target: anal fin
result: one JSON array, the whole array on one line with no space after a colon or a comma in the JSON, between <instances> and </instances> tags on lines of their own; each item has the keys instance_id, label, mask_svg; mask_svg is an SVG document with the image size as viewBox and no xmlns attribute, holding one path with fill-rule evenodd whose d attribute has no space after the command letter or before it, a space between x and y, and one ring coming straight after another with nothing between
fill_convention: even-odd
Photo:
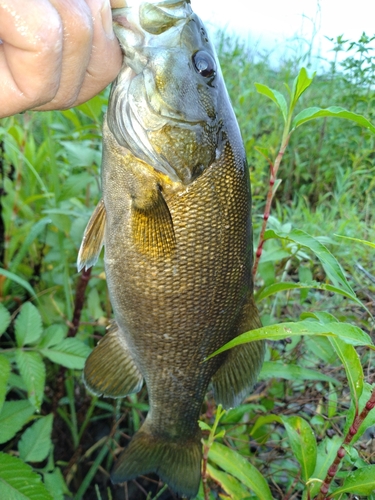
<instances>
[{"instance_id":1,"label":"anal fin","mask_svg":"<svg viewBox=\"0 0 375 500\"><path fill-rule=\"evenodd\" d=\"M83 268L88 269L96 263L103 245L104 243L104 238L106 218L106 213L104 201L100 200L89 220L84 233L77 260L77 267L80 272Z\"/></svg>"},{"instance_id":2,"label":"anal fin","mask_svg":"<svg viewBox=\"0 0 375 500\"><path fill-rule=\"evenodd\" d=\"M83 377L85 384L90 391L98 395L102 395L114 398L123 397L129 394L139 392L143 383L143 378L132 358L123 336L116 322L113 322L105 335L99 342L87 359L84 368Z\"/></svg>"},{"instance_id":3,"label":"anal fin","mask_svg":"<svg viewBox=\"0 0 375 500\"><path fill-rule=\"evenodd\" d=\"M255 383L263 363L265 349L265 345L264 341L256 341L238 346L231 349L225 361L215 374L212 379L215 400L217 404L221 403L224 408L232 408L238 406L250 392ZM262 327L256 306L252 296L244 308L244 318L238 330L238 334Z\"/></svg>"}]
</instances>

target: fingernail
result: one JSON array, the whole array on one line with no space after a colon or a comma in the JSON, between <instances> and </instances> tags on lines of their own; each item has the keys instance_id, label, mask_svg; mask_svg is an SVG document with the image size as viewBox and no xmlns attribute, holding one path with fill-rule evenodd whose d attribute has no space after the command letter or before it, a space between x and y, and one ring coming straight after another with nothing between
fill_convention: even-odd
<instances>
[{"instance_id":1,"label":"fingernail","mask_svg":"<svg viewBox=\"0 0 375 500\"><path fill-rule=\"evenodd\" d=\"M101 13L101 17L103 29L109 39L114 39L115 35L113 30L112 19L111 6L109 0L105 0L102 8L100 12Z\"/></svg>"}]
</instances>

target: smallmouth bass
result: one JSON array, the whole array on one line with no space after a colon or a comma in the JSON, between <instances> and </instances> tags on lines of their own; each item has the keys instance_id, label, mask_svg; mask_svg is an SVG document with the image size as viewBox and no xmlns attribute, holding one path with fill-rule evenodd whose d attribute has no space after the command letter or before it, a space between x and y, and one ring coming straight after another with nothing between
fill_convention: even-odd
<instances>
[{"instance_id":1,"label":"smallmouth bass","mask_svg":"<svg viewBox=\"0 0 375 500\"><path fill-rule=\"evenodd\" d=\"M197 422L208 385L212 381L216 402L228 407L236 406L251 390L262 364L264 353L264 342L255 342L239 347L203 362L208 355L239 334L260 327L260 320L253 300L251 198L246 156L235 116L231 106L215 51L200 20L193 12L188 0L141 1L131 0L126 8L114 10L115 30L124 54L124 65L112 87L103 129L102 198L86 228L78 258L78 269L94 265L104 243L106 275L115 321L86 361L83 380L93 393L116 398L139 392L144 380L148 389L150 409L145 422L117 461L110 477L115 484L155 471L177 493L190 497L197 495L200 480L202 451L201 434Z\"/></svg>"}]
</instances>

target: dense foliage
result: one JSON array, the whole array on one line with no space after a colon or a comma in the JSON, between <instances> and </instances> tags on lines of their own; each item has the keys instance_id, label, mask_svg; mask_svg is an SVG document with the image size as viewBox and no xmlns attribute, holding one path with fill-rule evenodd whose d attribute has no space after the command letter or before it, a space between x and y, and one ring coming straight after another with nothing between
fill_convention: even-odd
<instances>
[{"instance_id":1,"label":"dense foliage","mask_svg":"<svg viewBox=\"0 0 375 500\"><path fill-rule=\"evenodd\" d=\"M258 333L270 339L266 360L255 390L240 407L226 412L216 407L209 393L202 409L201 424L204 434L203 482L198 498L266 499L329 498L320 490L331 470L330 491L335 498L375 498L375 412L370 409L360 429L349 430L371 396L375 382L374 355L370 345L374 339L375 289L374 253L375 136L370 127L358 125L357 113L375 123L374 67L369 49L371 40L364 35L357 43L336 40L335 53L349 50L342 66L333 61L331 70L310 81L295 103L294 118L303 108L341 106L350 112L342 120L327 115L300 125L290 137L273 189L277 188L256 280L257 300L265 328ZM115 458L141 424L147 409L147 391L121 400L99 399L88 393L81 382L81 371L87 354L104 333L111 316L102 259L91 272L76 273L75 261L85 225L100 196L101 125L106 93L73 110L53 113L28 113L3 120L0 126L0 444L0 498L61 499L107 499L176 498L154 475L120 486L111 486L108 473ZM285 135L284 119L291 108L283 108L282 92L290 101L309 75L298 71L305 61L287 61L277 71L270 68L266 59L255 63L243 47L223 39L221 54L222 67L246 145L253 188L253 211L256 245L262 222L270 177ZM298 73L301 77L293 91L292 83Z\"/></svg>"}]
</instances>

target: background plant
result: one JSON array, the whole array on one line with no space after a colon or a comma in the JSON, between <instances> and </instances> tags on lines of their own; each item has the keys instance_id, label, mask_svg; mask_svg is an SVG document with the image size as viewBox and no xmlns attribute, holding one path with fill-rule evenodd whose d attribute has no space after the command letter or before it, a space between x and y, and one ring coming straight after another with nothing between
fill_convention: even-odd
<instances>
[{"instance_id":1,"label":"background plant","mask_svg":"<svg viewBox=\"0 0 375 500\"><path fill-rule=\"evenodd\" d=\"M371 37L363 36L358 42L334 41L335 52L362 50L361 67L350 51L342 69L334 62L329 72L316 76L308 92L301 92L293 108L283 107L281 82L288 82L293 97L293 81L302 61L288 61L275 72L263 61L254 63L241 45L223 40L220 60L245 140L253 186L254 222L257 241L262 224L270 167L275 165L283 129L283 117L294 119L304 108L338 106L348 109L352 122L324 116L298 128L290 137L273 190L277 185L256 280L258 306L270 340L266 360L255 392L238 408L225 412L216 409L209 394L202 411L202 426L205 437L205 492L202 485L199 498L315 498L355 418L369 401L374 381L373 352L370 348L373 329L375 278L372 247L351 239L338 238L334 234L374 242L374 136L370 129L356 124L354 112L372 120L374 94L371 85L371 53L365 50ZM86 355L102 335L112 315L101 261L90 274L77 275L75 260L85 224L99 198L100 131L105 94L76 109L57 113L28 113L2 121L0 131L1 147L0 288L1 296L0 321L0 492L15 498L130 498L174 498L171 492L160 485L155 475L129 483L124 487L110 485L108 472L114 459L143 420L147 405L147 392L118 401L94 398L82 387L81 370ZM371 411L346 448L330 488L337 498L373 497L371 481L375 452L372 433L375 417ZM303 82L311 84L308 73L301 73ZM270 92L273 98L267 99L257 91Z\"/></svg>"}]
</instances>

